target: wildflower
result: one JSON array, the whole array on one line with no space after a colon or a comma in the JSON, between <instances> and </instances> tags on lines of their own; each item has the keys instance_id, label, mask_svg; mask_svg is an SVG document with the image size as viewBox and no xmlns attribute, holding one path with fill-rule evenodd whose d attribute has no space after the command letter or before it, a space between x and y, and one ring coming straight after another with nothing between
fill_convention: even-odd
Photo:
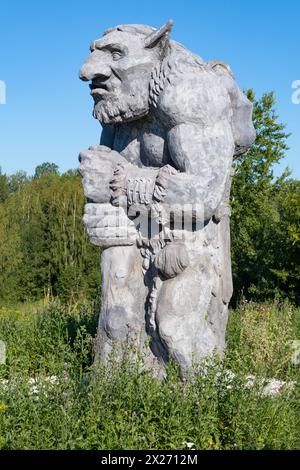
<instances>
[{"instance_id":1,"label":"wildflower","mask_svg":"<svg viewBox=\"0 0 300 470\"><path fill-rule=\"evenodd\" d=\"M290 342L290 345L293 352L291 358L291 363L294 365L298 365L300 362L300 341L298 340L294 340Z\"/></svg>"},{"instance_id":2,"label":"wildflower","mask_svg":"<svg viewBox=\"0 0 300 470\"><path fill-rule=\"evenodd\" d=\"M36 384L36 379L34 378L29 378L28 380L28 384L32 385Z\"/></svg>"},{"instance_id":3,"label":"wildflower","mask_svg":"<svg viewBox=\"0 0 300 470\"><path fill-rule=\"evenodd\" d=\"M0 412L1 412L5 411L8 407L9 406L4 403L0 403Z\"/></svg>"},{"instance_id":4,"label":"wildflower","mask_svg":"<svg viewBox=\"0 0 300 470\"><path fill-rule=\"evenodd\" d=\"M29 394L32 395L38 395L39 393L39 387L35 385L31 386L30 389Z\"/></svg>"},{"instance_id":5,"label":"wildflower","mask_svg":"<svg viewBox=\"0 0 300 470\"><path fill-rule=\"evenodd\" d=\"M51 376L45 377L45 382L47 382L53 385L57 385L59 382L57 376L53 375Z\"/></svg>"},{"instance_id":6,"label":"wildflower","mask_svg":"<svg viewBox=\"0 0 300 470\"><path fill-rule=\"evenodd\" d=\"M195 444L191 442L185 442L187 441L183 442L183 446L184 445L189 449L193 449L195 445Z\"/></svg>"}]
</instances>

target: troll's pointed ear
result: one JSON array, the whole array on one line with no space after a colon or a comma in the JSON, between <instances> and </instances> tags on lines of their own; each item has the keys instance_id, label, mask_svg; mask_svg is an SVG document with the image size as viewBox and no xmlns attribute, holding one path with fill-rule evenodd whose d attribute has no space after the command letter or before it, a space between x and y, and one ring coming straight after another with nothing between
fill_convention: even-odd
<instances>
[{"instance_id":1,"label":"troll's pointed ear","mask_svg":"<svg viewBox=\"0 0 300 470\"><path fill-rule=\"evenodd\" d=\"M173 22L174 21L170 20L168 22L158 29L148 35L145 39L145 48L151 48L157 45L159 41L163 38L167 38L172 30Z\"/></svg>"}]
</instances>

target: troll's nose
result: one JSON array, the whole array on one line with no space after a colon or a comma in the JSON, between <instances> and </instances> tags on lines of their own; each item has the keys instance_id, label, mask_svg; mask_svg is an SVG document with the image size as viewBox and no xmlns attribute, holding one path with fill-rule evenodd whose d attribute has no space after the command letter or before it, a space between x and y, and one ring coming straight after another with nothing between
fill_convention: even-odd
<instances>
[{"instance_id":1,"label":"troll's nose","mask_svg":"<svg viewBox=\"0 0 300 470\"><path fill-rule=\"evenodd\" d=\"M99 51L94 51L88 58L81 68L79 74L79 78L84 81L89 81L98 78L105 80L111 75L111 70L109 66L104 62L103 58L103 54Z\"/></svg>"}]
</instances>

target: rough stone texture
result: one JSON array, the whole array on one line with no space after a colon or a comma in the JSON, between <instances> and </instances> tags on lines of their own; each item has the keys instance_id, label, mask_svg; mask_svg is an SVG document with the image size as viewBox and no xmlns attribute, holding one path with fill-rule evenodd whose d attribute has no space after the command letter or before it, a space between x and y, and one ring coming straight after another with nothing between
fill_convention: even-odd
<instances>
[{"instance_id":1,"label":"rough stone texture","mask_svg":"<svg viewBox=\"0 0 300 470\"><path fill-rule=\"evenodd\" d=\"M221 62L206 62L169 38L173 23L169 22L158 30L145 25L123 25L107 30L102 38L94 41L91 46L91 53L80 70L80 79L89 81L94 103L93 115L104 126L100 144L80 153L80 167L85 195L88 199L85 209L84 223L92 243L103 248L101 265L102 279L102 307L99 323L98 357L105 362L113 349L118 357L128 345L133 356L137 350L142 354L145 367L155 367L163 373L165 363L172 357L179 365L183 376L191 371L194 363L214 352L223 354L229 302L232 294L232 283L230 253L229 204L233 157L248 150L256 137L252 122L252 105L239 89L228 66Z\"/></svg>"}]
</instances>

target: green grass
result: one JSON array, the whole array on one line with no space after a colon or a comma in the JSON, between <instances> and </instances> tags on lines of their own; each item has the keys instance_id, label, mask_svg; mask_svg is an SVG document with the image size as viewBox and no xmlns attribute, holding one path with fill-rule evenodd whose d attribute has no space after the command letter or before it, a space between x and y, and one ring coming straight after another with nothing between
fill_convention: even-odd
<instances>
[{"instance_id":1,"label":"green grass","mask_svg":"<svg viewBox=\"0 0 300 470\"><path fill-rule=\"evenodd\" d=\"M139 365L130 368L125 356L122 364L111 363L109 367L93 370L92 366L98 307L87 303L67 307L55 301L46 304L23 305L18 308L0 308L0 338L7 344L7 360L5 365L0 365L0 449L185 449L190 441L195 449L300 449L299 385L274 397L263 397L259 390L259 381L250 388L245 387L246 374L297 382L300 366L291 364L290 340L300 339L300 310L287 305L243 305L237 310L231 312L227 336L227 351L223 363L216 359L206 365L206 375L197 374L193 380L186 383L180 382L176 368L171 363L166 379L159 383L148 374L139 372ZM232 380L228 381L228 369L236 373ZM56 383L52 384L44 378L56 376Z\"/></svg>"}]
</instances>

